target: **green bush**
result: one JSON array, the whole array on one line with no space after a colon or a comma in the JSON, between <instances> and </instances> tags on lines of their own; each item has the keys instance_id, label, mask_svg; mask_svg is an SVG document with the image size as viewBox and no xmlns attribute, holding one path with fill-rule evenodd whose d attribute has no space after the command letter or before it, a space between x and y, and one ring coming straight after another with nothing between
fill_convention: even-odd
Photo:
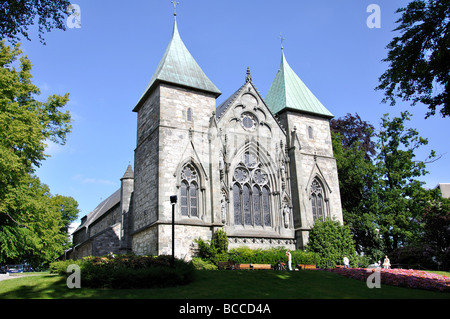
<instances>
[{"instance_id":1,"label":"green bush","mask_svg":"<svg viewBox=\"0 0 450 319\"><path fill-rule=\"evenodd\" d=\"M54 274L65 275L67 274L67 269L70 265L75 264L81 267L83 260L74 260L68 259L70 260L58 261L57 261L50 263L49 268L50 273Z\"/></svg>"},{"instance_id":2,"label":"green bush","mask_svg":"<svg viewBox=\"0 0 450 319\"><path fill-rule=\"evenodd\" d=\"M268 249L265 250L261 249L251 249L247 247L241 247L239 248L231 249L229 253L229 260L238 263L270 264L273 266L277 264L280 261L287 263L286 249L283 247ZM298 264L316 264L318 259L316 254L311 252L305 252L300 250L291 251L292 259L292 263L293 267Z\"/></svg>"},{"instance_id":3,"label":"green bush","mask_svg":"<svg viewBox=\"0 0 450 319\"><path fill-rule=\"evenodd\" d=\"M81 271L81 282L83 287L98 288L133 289L176 286L187 284L193 281L195 276L195 269L193 264L181 260L175 259L175 265L171 268L171 256L140 256L118 255L114 258L106 257L87 257L80 261L68 261L52 263L51 268L52 273L66 274L67 267L71 264L79 264Z\"/></svg>"},{"instance_id":4,"label":"green bush","mask_svg":"<svg viewBox=\"0 0 450 319\"><path fill-rule=\"evenodd\" d=\"M355 251L355 245L349 228L340 224L338 221L327 220L322 222L316 222L309 235L309 241L307 247L307 251L315 253L320 257L317 266L320 268L333 268L337 265L343 265L343 256L345 255L349 258L351 266L355 266L357 263Z\"/></svg>"},{"instance_id":5,"label":"green bush","mask_svg":"<svg viewBox=\"0 0 450 319\"><path fill-rule=\"evenodd\" d=\"M228 249L228 239L227 235L225 231L219 229L214 232L213 237L211 241L205 241L199 238L194 241L198 244L199 252L199 256L203 259L211 262L217 266L219 262L228 261L228 254L227 256Z\"/></svg>"},{"instance_id":6,"label":"green bush","mask_svg":"<svg viewBox=\"0 0 450 319\"><path fill-rule=\"evenodd\" d=\"M191 261L196 270L218 270L218 267L210 261L208 260L203 260L202 258L198 257L194 257Z\"/></svg>"}]
</instances>

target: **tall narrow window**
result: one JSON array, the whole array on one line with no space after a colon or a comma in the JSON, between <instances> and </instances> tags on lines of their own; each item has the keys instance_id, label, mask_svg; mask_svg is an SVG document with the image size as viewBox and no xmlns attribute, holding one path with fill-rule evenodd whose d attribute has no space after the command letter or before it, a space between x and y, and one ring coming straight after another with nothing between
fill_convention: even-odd
<instances>
[{"instance_id":1,"label":"tall narrow window","mask_svg":"<svg viewBox=\"0 0 450 319\"><path fill-rule=\"evenodd\" d=\"M262 204L263 209L264 223L265 226L269 226L271 225L270 202L270 191L268 187L264 187L262 191L262 198L263 206Z\"/></svg>"},{"instance_id":2,"label":"tall narrow window","mask_svg":"<svg viewBox=\"0 0 450 319\"><path fill-rule=\"evenodd\" d=\"M309 139L313 139L314 138L313 133L313 129L310 125L308 128L308 135Z\"/></svg>"},{"instance_id":3,"label":"tall narrow window","mask_svg":"<svg viewBox=\"0 0 450 319\"><path fill-rule=\"evenodd\" d=\"M311 204L313 217L314 221L317 220L324 220L324 193L323 188L320 183L316 178L312 183L311 188Z\"/></svg>"},{"instance_id":4,"label":"tall narrow window","mask_svg":"<svg viewBox=\"0 0 450 319\"><path fill-rule=\"evenodd\" d=\"M199 212L198 202L199 204L198 179L198 175L196 169L192 165L188 164L182 169L181 178L180 200L181 212L182 216L191 217L198 217L199 215L198 210Z\"/></svg>"},{"instance_id":5,"label":"tall narrow window","mask_svg":"<svg viewBox=\"0 0 450 319\"><path fill-rule=\"evenodd\" d=\"M181 184L181 194L180 198L181 204L181 212L182 216L188 216L188 185L184 180Z\"/></svg>"},{"instance_id":6,"label":"tall narrow window","mask_svg":"<svg viewBox=\"0 0 450 319\"><path fill-rule=\"evenodd\" d=\"M192 121L192 110L193 109L189 108L187 110L187 114L186 118L187 116L187 121Z\"/></svg>"},{"instance_id":7,"label":"tall narrow window","mask_svg":"<svg viewBox=\"0 0 450 319\"><path fill-rule=\"evenodd\" d=\"M244 219L245 225L250 225L252 224L251 207L251 203L250 188L248 185L244 185L243 190L243 207Z\"/></svg>"},{"instance_id":8,"label":"tall narrow window","mask_svg":"<svg viewBox=\"0 0 450 319\"><path fill-rule=\"evenodd\" d=\"M241 191L240 187L236 184L234 184L233 187L234 208L234 221L235 225L241 225L243 224L242 220L241 207Z\"/></svg>"},{"instance_id":9,"label":"tall narrow window","mask_svg":"<svg viewBox=\"0 0 450 319\"><path fill-rule=\"evenodd\" d=\"M193 217L198 217L198 199L197 190L198 188L196 183L192 183L190 186L189 190L190 194L189 193L190 201L190 216Z\"/></svg>"},{"instance_id":10,"label":"tall narrow window","mask_svg":"<svg viewBox=\"0 0 450 319\"><path fill-rule=\"evenodd\" d=\"M269 177L255 154L248 152L242 156L241 161L236 168L233 175L234 179L233 189L233 193L235 225L256 226L271 226L270 193Z\"/></svg>"},{"instance_id":11,"label":"tall narrow window","mask_svg":"<svg viewBox=\"0 0 450 319\"><path fill-rule=\"evenodd\" d=\"M252 193L253 202L254 222L255 226L262 226L261 217L261 200L260 191L257 186L253 186Z\"/></svg>"}]
</instances>

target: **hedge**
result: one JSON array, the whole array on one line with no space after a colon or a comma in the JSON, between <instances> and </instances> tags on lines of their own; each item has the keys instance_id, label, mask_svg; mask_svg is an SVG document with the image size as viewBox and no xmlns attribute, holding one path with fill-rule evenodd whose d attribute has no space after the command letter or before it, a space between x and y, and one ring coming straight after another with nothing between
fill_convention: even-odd
<instances>
[{"instance_id":1,"label":"hedge","mask_svg":"<svg viewBox=\"0 0 450 319\"><path fill-rule=\"evenodd\" d=\"M132 289L164 287L183 285L194 281L195 271L194 265L181 260L175 259L175 267L171 267L171 256L140 256L118 255L114 258L108 257L87 257L80 261L67 260L65 261L52 263L49 270L54 273L66 274L67 267L71 264L76 264L80 266L81 272L81 281L82 287L97 288Z\"/></svg>"},{"instance_id":2,"label":"hedge","mask_svg":"<svg viewBox=\"0 0 450 319\"><path fill-rule=\"evenodd\" d=\"M271 264L272 266L276 265L279 261L283 262L287 264L286 248L275 248L263 250L264 249L251 249L247 247L241 247L239 248L232 249L228 252L229 260L238 263ZM316 264L318 260L317 254L309 252L305 252L300 250L291 251L292 259L292 265L294 266L297 264Z\"/></svg>"}]
</instances>

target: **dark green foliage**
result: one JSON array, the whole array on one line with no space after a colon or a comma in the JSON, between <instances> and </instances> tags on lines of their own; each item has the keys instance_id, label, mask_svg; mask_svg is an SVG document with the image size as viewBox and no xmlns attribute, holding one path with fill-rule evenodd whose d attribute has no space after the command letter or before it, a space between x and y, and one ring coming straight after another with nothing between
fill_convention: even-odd
<instances>
[{"instance_id":1,"label":"dark green foliage","mask_svg":"<svg viewBox=\"0 0 450 319\"><path fill-rule=\"evenodd\" d=\"M398 117L390 118L387 113L381 118L380 127L374 134L372 126L363 121L357 116L347 115L344 119L333 120L331 125L334 131L332 135L333 148L337 163L344 222L350 229L354 239L357 252L369 257L371 262L375 262L388 255L399 248L426 243L432 238L424 236L426 223L424 216L430 203L441 201L438 191L425 189L422 177L428 174L426 165L439 159L432 150L428 157L421 159L415 158L418 151L429 143L427 139L420 136L417 129L406 127L411 115L408 111L400 113ZM373 145L375 143L375 153L369 152L370 148L363 145Z\"/></svg>"},{"instance_id":2,"label":"dark green foliage","mask_svg":"<svg viewBox=\"0 0 450 319\"><path fill-rule=\"evenodd\" d=\"M241 247L239 248L231 249L228 255L229 256L229 260L238 263L270 264L274 266L280 261L287 264L286 248L280 247L282 248L262 249L251 249L247 247ZM317 264L318 260L318 255L314 253L297 250L295 251L291 251L292 257L292 265L294 266L297 264Z\"/></svg>"},{"instance_id":3,"label":"dark green foliage","mask_svg":"<svg viewBox=\"0 0 450 319\"><path fill-rule=\"evenodd\" d=\"M35 268L56 258L62 254L68 243L67 236L68 225L75 220L78 212L77 203L72 198L52 195L48 187L33 174L47 156L45 152L49 141L64 145L67 135L71 130L71 117L69 112L62 111L69 99L69 94L62 96L50 95L44 103L40 97L40 90L31 82L32 76L31 72L32 66L31 61L23 55L19 44L9 48L2 39L0 43L0 263L19 263L28 262ZM30 1L7 1L12 5L22 6ZM0 4L0 10L4 8L4 4Z\"/></svg>"},{"instance_id":4,"label":"dark green foliage","mask_svg":"<svg viewBox=\"0 0 450 319\"><path fill-rule=\"evenodd\" d=\"M85 258L81 261L68 261L53 263L50 268L52 272L61 273L65 273L68 265L73 264L79 265L81 269L81 283L82 287L95 288L129 289L139 289L159 287L167 287L188 284L194 280L195 273L195 269L193 265L184 261L175 259L175 267L171 267L171 256L162 255L157 257L146 256L118 255L114 258L108 257L89 257Z\"/></svg>"},{"instance_id":5,"label":"dark green foliage","mask_svg":"<svg viewBox=\"0 0 450 319\"><path fill-rule=\"evenodd\" d=\"M67 14L66 10L71 1L63 0L40 1L32 0L3 0L0 4L1 19L0 20L0 36L9 40L14 43L19 40L19 34L30 40L28 33L29 26L37 22L40 41L44 44L43 31L49 31L54 28L65 30L65 18Z\"/></svg>"},{"instance_id":6,"label":"dark green foliage","mask_svg":"<svg viewBox=\"0 0 450 319\"><path fill-rule=\"evenodd\" d=\"M423 242L427 243L431 255L435 257L435 261L439 264L438 268L446 270L450 269L450 199L441 199L440 203L435 203L434 205L430 205L426 208L424 216L422 220L425 223L424 228Z\"/></svg>"},{"instance_id":7,"label":"dark green foliage","mask_svg":"<svg viewBox=\"0 0 450 319\"><path fill-rule=\"evenodd\" d=\"M209 260L205 260L199 257L194 257L191 261L191 262L195 268L195 269L200 270L218 270L218 267Z\"/></svg>"},{"instance_id":8,"label":"dark green foliage","mask_svg":"<svg viewBox=\"0 0 450 319\"><path fill-rule=\"evenodd\" d=\"M194 241L198 244L199 251L199 255L202 259L211 261L212 263L216 265L220 262L228 260L227 251L228 253L228 240L227 235L224 231L219 229L214 232L212 240L207 242L199 238Z\"/></svg>"},{"instance_id":9,"label":"dark green foliage","mask_svg":"<svg viewBox=\"0 0 450 319\"><path fill-rule=\"evenodd\" d=\"M402 36L397 36L386 46L389 50L387 58L382 61L389 63L389 69L379 78L380 84L377 88L385 91L385 101L390 101L393 106L397 97L407 101L412 99L413 105L420 102L428 106L429 110L427 117L435 114L437 108L441 107L440 113L443 117L450 116L450 4L448 0L415 0L410 2L406 8L400 8L396 13L402 13L401 18L396 22L400 25L393 31L399 31Z\"/></svg>"},{"instance_id":10,"label":"dark green foliage","mask_svg":"<svg viewBox=\"0 0 450 319\"><path fill-rule=\"evenodd\" d=\"M340 223L336 221L327 220L322 222L318 221L317 220L309 235L309 241L307 247L307 251L318 254L320 258L317 265L320 268L333 268L337 265L342 265L344 254L350 259L350 265L356 265L356 259L354 242L349 228L340 224Z\"/></svg>"}]
</instances>

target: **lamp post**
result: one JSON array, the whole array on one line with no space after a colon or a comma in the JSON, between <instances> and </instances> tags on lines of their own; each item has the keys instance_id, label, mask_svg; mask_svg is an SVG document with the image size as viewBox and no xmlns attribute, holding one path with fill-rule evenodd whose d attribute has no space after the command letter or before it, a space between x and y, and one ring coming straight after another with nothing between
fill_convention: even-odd
<instances>
[{"instance_id":1,"label":"lamp post","mask_svg":"<svg viewBox=\"0 0 450 319\"><path fill-rule=\"evenodd\" d=\"M175 206L177 202L177 196L175 195L171 196L170 195L170 200L172 207L172 267L176 266L175 265Z\"/></svg>"}]
</instances>

